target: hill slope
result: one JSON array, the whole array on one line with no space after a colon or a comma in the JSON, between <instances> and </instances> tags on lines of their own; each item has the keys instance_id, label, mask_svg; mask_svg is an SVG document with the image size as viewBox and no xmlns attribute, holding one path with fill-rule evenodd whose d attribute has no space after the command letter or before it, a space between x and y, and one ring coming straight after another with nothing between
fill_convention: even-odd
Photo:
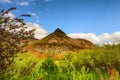
<instances>
[{"instance_id":1,"label":"hill slope","mask_svg":"<svg viewBox=\"0 0 120 80\"><path fill-rule=\"evenodd\" d=\"M67 51L75 51L83 49L91 49L95 47L94 44L87 40L83 39L74 39L67 36L63 31L58 28L54 31L54 32L43 38L34 42L34 43L28 46L30 50L31 49L35 49L33 50L38 52L45 53L63 53Z\"/></svg>"}]
</instances>

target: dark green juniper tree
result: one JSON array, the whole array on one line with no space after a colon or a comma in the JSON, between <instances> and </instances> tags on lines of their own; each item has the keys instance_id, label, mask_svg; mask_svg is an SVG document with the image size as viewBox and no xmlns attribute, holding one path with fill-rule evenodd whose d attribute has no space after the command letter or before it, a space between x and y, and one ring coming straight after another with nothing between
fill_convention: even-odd
<instances>
[{"instance_id":1,"label":"dark green juniper tree","mask_svg":"<svg viewBox=\"0 0 120 80\"><path fill-rule=\"evenodd\" d=\"M6 70L7 67L12 63L13 63L14 58L16 55L16 54L20 53L22 48L25 46L28 41L26 41L30 38L33 38L34 37L34 33L35 29L28 31L26 30L27 28L25 23L23 19L21 18L24 17L30 17L30 15L28 14L23 14L19 16L21 17L17 18L11 18L7 16L6 16L10 11L15 10L17 9L14 7L12 7L6 10L1 10L0 15L0 74L3 74Z\"/></svg>"}]
</instances>

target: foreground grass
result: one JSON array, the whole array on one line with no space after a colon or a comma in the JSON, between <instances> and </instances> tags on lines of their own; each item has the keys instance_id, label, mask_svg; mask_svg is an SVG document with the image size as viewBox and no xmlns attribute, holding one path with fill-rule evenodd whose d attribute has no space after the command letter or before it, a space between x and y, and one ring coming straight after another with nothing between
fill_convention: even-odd
<instances>
[{"instance_id":1,"label":"foreground grass","mask_svg":"<svg viewBox=\"0 0 120 80\"><path fill-rule=\"evenodd\" d=\"M120 44L116 45L105 45L101 47L99 47L93 50L84 50L76 53L74 52L67 53L60 59L53 59L49 57L44 59L40 59L35 56L28 53L19 54L18 57L16 57L13 64L9 66L5 74L4 74L0 76L4 78L4 80L120 80L120 74L119 76L120 68Z\"/></svg>"}]
</instances>

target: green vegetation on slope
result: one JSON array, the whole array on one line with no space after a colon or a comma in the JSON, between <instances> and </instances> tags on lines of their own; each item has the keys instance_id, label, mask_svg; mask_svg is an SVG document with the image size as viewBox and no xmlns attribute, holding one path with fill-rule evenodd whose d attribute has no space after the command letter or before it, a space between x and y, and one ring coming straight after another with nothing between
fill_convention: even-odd
<instances>
[{"instance_id":1,"label":"green vegetation on slope","mask_svg":"<svg viewBox=\"0 0 120 80\"><path fill-rule=\"evenodd\" d=\"M4 78L4 80L119 80L120 78L119 71L120 73L120 44L116 45L104 45L93 50L86 50L76 53L70 52L72 53L67 53L59 60L55 60L49 57L45 59L41 59L37 58L29 53L19 54L18 57L16 57L13 64L9 65L9 66L5 74L0 75L0 76Z\"/></svg>"}]
</instances>

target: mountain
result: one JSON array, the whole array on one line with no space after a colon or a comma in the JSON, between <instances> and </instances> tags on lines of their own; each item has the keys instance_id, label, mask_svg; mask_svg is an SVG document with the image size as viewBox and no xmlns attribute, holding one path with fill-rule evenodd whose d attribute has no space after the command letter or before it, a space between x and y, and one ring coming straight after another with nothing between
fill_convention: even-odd
<instances>
[{"instance_id":1,"label":"mountain","mask_svg":"<svg viewBox=\"0 0 120 80\"><path fill-rule=\"evenodd\" d=\"M39 52L44 53L63 53L69 51L77 51L83 49L92 49L96 46L94 44L87 40L83 39L74 39L67 36L61 29L57 28L54 32L43 38L39 40L36 40L36 41L27 47L30 47L28 48L32 50L35 49L33 50Z\"/></svg>"}]
</instances>

